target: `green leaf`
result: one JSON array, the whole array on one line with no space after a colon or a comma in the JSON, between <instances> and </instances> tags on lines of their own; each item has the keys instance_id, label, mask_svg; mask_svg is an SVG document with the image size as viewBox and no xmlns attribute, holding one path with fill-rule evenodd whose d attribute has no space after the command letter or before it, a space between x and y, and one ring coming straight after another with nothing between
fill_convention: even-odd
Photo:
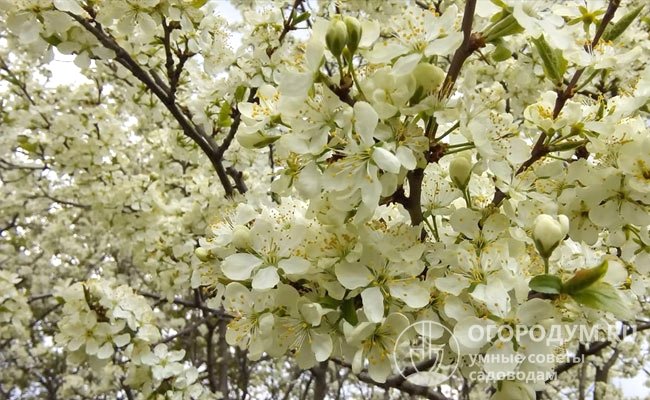
<instances>
[{"instance_id":1,"label":"green leaf","mask_svg":"<svg viewBox=\"0 0 650 400\"><path fill-rule=\"evenodd\" d=\"M255 144L254 147L258 149L263 148L271 144L272 144L280 138L280 136L273 136L271 137L267 137L260 141Z\"/></svg>"},{"instance_id":2,"label":"green leaf","mask_svg":"<svg viewBox=\"0 0 650 400\"><path fill-rule=\"evenodd\" d=\"M631 24L636 18L640 14L644 7L644 5L641 5L623 16L614 24L609 27L605 32L603 36L604 40L608 41L612 41L618 38Z\"/></svg>"},{"instance_id":3,"label":"green leaf","mask_svg":"<svg viewBox=\"0 0 650 400\"><path fill-rule=\"evenodd\" d=\"M208 0L194 0L189 4L193 7L196 8L200 8L208 2Z\"/></svg>"},{"instance_id":4,"label":"green leaf","mask_svg":"<svg viewBox=\"0 0 650 400\"><path fill-rule=\"evenodd\" d=\"M358 318L356 312L355 298L345 299L341 304L341 313L343 317L346 321L352 325L356 325L358 322Z\"/></svg>"},{"instance_id":5,"label":"green leaf","mask_svg":"<svg viewBox=\"0 0 650 400\"><path fill-rule=\"evenodd\" d=\"M309 12L305 12L295 17L292 21L292 26L294 26L308 19L311 15Z\"/></svg>"},{"instance_id":6,"label":"green leaf","mask_svg":"<svg viewBox=\"0 0 650 400\"><path fill-rule=\"evenodd\" d=\"M54 34L47 37L43 37L44 40L49 44L53 46L57 46L63 41L56 35Z\"/></svg>"},{"instance_id":7,"label":"green leaf","mask_svg":"<svg viewBox=\"0 0 650 400\"><path fill-rule=\"evenodd\" d=\"M242 86L237 87L236 91L235 89L235 95L234 95L236 103L243 101L246 91L247 87L242 85Z\"/></svg>"},{"instance_id":8,"label":"green leaf","mask_svg":"<svg viewBox=\"0 0 650 400\"><path fill-rule=\"evenodd\" d=\"M224 102L221 107L219 112L218 121L218 125L222 127L227 127L231 125L232 124L232 120L230 116L231 112L231 107L229 103L228 102Z\"/></svg>"},{"instance_id":9,"label":"green leaf","mask_svg":"<svg viewBox=\"0 0 650 400\"><path fill-rule=\"evenodd\" d=\"M493 60L497 62L503 61L510 58L512 56L512 52L506 47L502 45L497 45L495 49L492 53L491 55Z\"/></svg>"},{"instance_id":10,"label":"green leaf","mask_svg":"<svg viewBox=\"0 0 650 400\"><path fill-rule=\"evenodd\" d=\"M503 37L523 32L524 30L519 24L512 14L504 14L504 16L487 30L487 31L482 34L486 43L491 43Z\"/></svg>"},{"instance_id":11,"label":"green leaf","mask_svg":"<svg viewBox=\"0 0 650 400\"><path fill-rule=\"evenodd\" d=\"M338 300L326 295L318 301L319 304L324 307L334 309L338 307L342 302Z\"/></svg>"},{"instance_id":12,"label":"green leaf","mask_svg":"<svg viewBox=\"0 0 650 400\"><path fill-rule=\"evenodd\" d=\"M18 138L17 143L18 141L18 146L26 152L32 154L37 152L38 146L37 144L29 141L29 137L25 135L19 135Z\"/></svg>"},{"instance_id":13,"label":"green leaf","mask_svg":"<svg viewBox=\"0 0 650 400\"><path fill-rule=\"evenodd\" d=\"M567 25L572 26L570 25L574 25L582 21L582 17L578 17L573 19L572 19L567 22Z\"/></svg>"},{"instance_id":14,"label":"green leaf","mask_svg":"<svg viewBox=\"0 0 650 400\"><path fill-rule=\"evenodd\" d=\"M568 142L561 143L554 145L548 146L549 153L550 152L557 152L571 150L581 146L582 145L586 144L586 142L584 141L566 141Z\"/></svg>"},{"instance_id":15,"label":"green leaf","mask_svg":"<svg viewBox=\"0 0 650 400\"><path fill-rule=\"evenodd\" d=\"M554 294L560 294L562 291L562 282L560 278L553 275L546 275L540 275L533 277L529 283L529 288L539 293Z\"/></svg>"},{"instance_id":16,"label":"green leaf","mask_svg":"<svg viewBox=\"0 0 650 400\"><path fill-rule=\"evenodd\" d=\"M576 272L573 277L564 283L564 292L570 294L586 289L602 278L606 273L608 269L608 263L606 259L598 266L588 269L582 269Z\"/></svg>"},{"instance_id":17,"label":"green leaf","mask_svg":"<svg viewBox=\"0 0 650 400\"><path fill-rule=\"evenodd\" d=\"M559 85L561 83L568 64L566 60L563 56L561 50L550 47L550 46L542 34L540 37L532 40L542 60L544 69L546 76L550 78L550 80Z\"/></svg>"},{"instance_id":18,"label":"green leaf","mask_svg":"<svg viewBox=\"0 0 650 400\"><path fill-rule=\"evenodd\" d=\"M620 318L624 319L630 317L630 311L616 289L606 282L598 282L583 290L569 294L578 303L594 309L610 312Z\"/></svg>"}]
</instances>

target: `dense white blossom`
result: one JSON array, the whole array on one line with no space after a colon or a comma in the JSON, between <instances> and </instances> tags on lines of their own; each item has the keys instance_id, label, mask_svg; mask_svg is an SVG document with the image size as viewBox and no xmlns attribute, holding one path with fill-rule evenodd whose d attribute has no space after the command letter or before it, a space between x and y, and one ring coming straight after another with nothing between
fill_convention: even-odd
<instances>
[{"instance_id":1,"label":"dense white blossom","mask_svg":"<svg viewBox=\"0 0 650 400\"><path fill-rule=\"evenodd\" d=\"M279 396L275 381L293 399L294 384L309 375L304 395L324 399L322 379L339 378L339 395L365 396L340 382L351 379L413 394L412 383L400 377L393 355L409 325L434 320L436 332L416 331L415 339L432 339L447 356L436 361L447 367L459 365L449 383L450 397L467 388L469 398L533 399L537 390L580 398L566 382L578 373L550 356L584 354L592 356L579 377L594 376L593 390L606 400L622 397L609 381L609 361L621 367L616 376L633 376L646 366L643 332L632 336L634 326L648 330L646 299L650 281L650 130L648 122L650 87L648 17L641 1L474 1L234 2L232 15L224 15L224 3L196 0L0 0L0 197L0 368L0 392L7 397L185 399ZM73 56L79 80L68 87L53 85L48 63L60 54ZM578 325L596 331L615 326L616 336L592 354L570 330ZM559 334L551 341L501 336L498 331L537 326ZM503 376L498 379L472 382L474 372ZM560 371L559 385L547 385L548 374ZM351 376L325 373L333 365ZM486 356L470 366L470 356ZM493 333L473 337L477 329Z\"/></svg>"}]
</instances>

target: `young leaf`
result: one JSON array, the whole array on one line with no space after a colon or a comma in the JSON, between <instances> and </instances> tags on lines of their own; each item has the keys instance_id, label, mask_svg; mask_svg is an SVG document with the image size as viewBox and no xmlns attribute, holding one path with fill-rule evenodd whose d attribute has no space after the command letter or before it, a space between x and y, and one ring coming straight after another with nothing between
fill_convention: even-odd
<instances>
[{"instance_id":1,"label":"young leaf","mask_svg":"<svg viewBox=\"0 0 650 400\"><path fill-rule=\"evenodd\" d=\"M529 283L529 287L533 290L540 293L553 294L560 294L562 291L562 283L560 278L556 276L552 275L545 274L533 277Z\"/></svg>"},{"instance_id":2,"label":"young leaf","mask_svg":"<svg viewBox=\"0 0 650 400\"><path fill-rule=\"evenodd\" d=\"M523 32L524 30L512 14L507 14L500 20L495 23L488 31L484 33L484 38L486 43L491 43L503 37Z\"/></svg>"},{"instance_id":3,"label":"young leaf","mask_svg":"<svg viewBox=\"0 0 650 400\"><path fill-rule=\"evenodd\" d=\"M207 3L208 0L194 0L190 3L192 7L196 8L200 8Z\"/></svg>"},{"instance_id":4,"label":"young leaf","mask_svg":"<svg viewBox=\"0 0 650 400\"><path fill-rule=\"evenodd\" d=\"M352 325L356 325L358 322L358 318L356 313L355 298L345 299L341 304L341 314L346 321Z\"/></svg>"},{"instance_id":5,"label":"young leaf","mask_svg":"<svg viewBox=\"0 0 650 400\"><path fill-rule=\"evenodd\" d=\"M310 16L312 15L308 12L303 12L305 13L300 14L297 16L291 21L293 26L295 26L311 17Z\"/></svg>"},{"instance_id":6,"label":"young leaf","mask_svg":"<svg viewBox=\"0 0 650 400\"><path fill-rule=\"evenodd\" d=\"M566 60L563 56L561 50L550 47L550 46L542 34L540 37L532 40L542 60L545 73L550 80L557 84L561 84L565 72L568 64Z\"/></svg>"},{"instance_id":7,"label":"young leaf","mask_svg":"<svg viewBox=\"0 0 650 400\"><path fill-rule=\"evenodd\" d=\"M564 283L564 292L570 294L580 291L589 287L602 278L606 273L608 269L608 263L606 259L599 265L593 268L587 269L582 269L576 272L573 277Z\"/></svg>"},{"instance_id":8,"label":"young leaf","mask_svg":"<svg viewBox=\"0 0 650 400\"><path fill-rule=\"evenodd\" d=\"M582 290L569 294L578 303L594 309L610 312L620 318L629 318L631 313L626 304L620 296L616 289L606 282L598 282Z\"/></svg>"},{"instance_id":9,"label":"young leaf","mask_svg":"<svg viewBox=\"0 0 650 400\"><path fill-rule=\"evenodd\" d=\"M229 103L227 102L223 102L219 112L218 123L219 126L223 127L227 127L231 125L232 124L232 120L230 115L231 113L231 107Z\"/></svg>"},{"instance_id":10,"label":"young leaf","mask_svg":"<svg viewBox=\"0 0 650 400\"><path fill-rule=\"evenodd\" d=\"M502 45L497 45L491 55L493 60L497 62L503 61L512 57L512 52L506 47Z\"/></svg>"},{"instance_id":11,"label":"young leaf","mask_svg":"<svg viewBox=\"0 0 650 400\"><path fill-rule=\"evenodd\" d=\"M608 41L612 41L618 38L631 24L636 18L640 14L644 7L644 5L641 5L623 16L604 33L603 38Z\"/></svg>"}]
</instances>

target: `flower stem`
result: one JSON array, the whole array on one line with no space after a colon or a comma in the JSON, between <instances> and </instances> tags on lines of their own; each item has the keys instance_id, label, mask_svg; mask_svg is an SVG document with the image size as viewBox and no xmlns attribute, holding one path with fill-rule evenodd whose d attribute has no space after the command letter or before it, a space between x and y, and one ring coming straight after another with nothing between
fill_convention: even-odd
<instances>
[{"instance_id":1,"label":"flower stem","mask_svg":"<svg viewBox=\"0 0 650 400\"><path fill-rule=\"evenodd\" d=\"M545 274L549 274L549 261L548 257L544 257L543 260L544 260L545 270Z\"/></svg>"}]
</instances>

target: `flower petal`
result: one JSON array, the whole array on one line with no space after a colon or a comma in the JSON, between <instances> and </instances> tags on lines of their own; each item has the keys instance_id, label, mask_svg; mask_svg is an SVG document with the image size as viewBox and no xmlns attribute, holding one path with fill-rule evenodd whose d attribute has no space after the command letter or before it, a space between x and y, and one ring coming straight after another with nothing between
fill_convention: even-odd
<instances>
[{"instance_id":1,"label":"flower petal","mask_svg":"<svg viewBox=\"0 0 650 400\"><path fill-rule=\"evenodd\" d=\"M361 296L363 304L364 313L370 322L378 323L383 320L384 310L384 298L379 287L372 287L368 288L361 292Z\"/></svg>"},{"instance_id":2,"label":"flower petal","mask_svg":"<svg viewBox=\"0 0 650 400\"><path fill-rule=\"evenodd\" d=\"M257 267L261 265L262 261L257 257L253 255L245 253L238 253L229 256L222 262L221 267L222 271L227 278L234 280L246 280L250 278L253 270Z\"/></svg>"},{"instance_id":3,"label":"flower petal","mask_svg":"<svg viewBox=\"0 0 650 400\"><path fill-rule=\"evenodd\" d=\"M276 267L272 266L268 266L259 270L255 275L252 281L252 285L253 289L264 290L272 288L276 286L279 281L279 276Z\"/></svg>"},{"instance_id":4,"label":"flower petal","mask_svg":"<svg viewBox=\"0 0 650 400\"><path fill-rule=\"evenodd\" d=\"M378 167L385 171L392 173L399 173L401 164L398 158L391 152L381 147L375 147L372 157Z\"/></svg>"}]
</instances>

